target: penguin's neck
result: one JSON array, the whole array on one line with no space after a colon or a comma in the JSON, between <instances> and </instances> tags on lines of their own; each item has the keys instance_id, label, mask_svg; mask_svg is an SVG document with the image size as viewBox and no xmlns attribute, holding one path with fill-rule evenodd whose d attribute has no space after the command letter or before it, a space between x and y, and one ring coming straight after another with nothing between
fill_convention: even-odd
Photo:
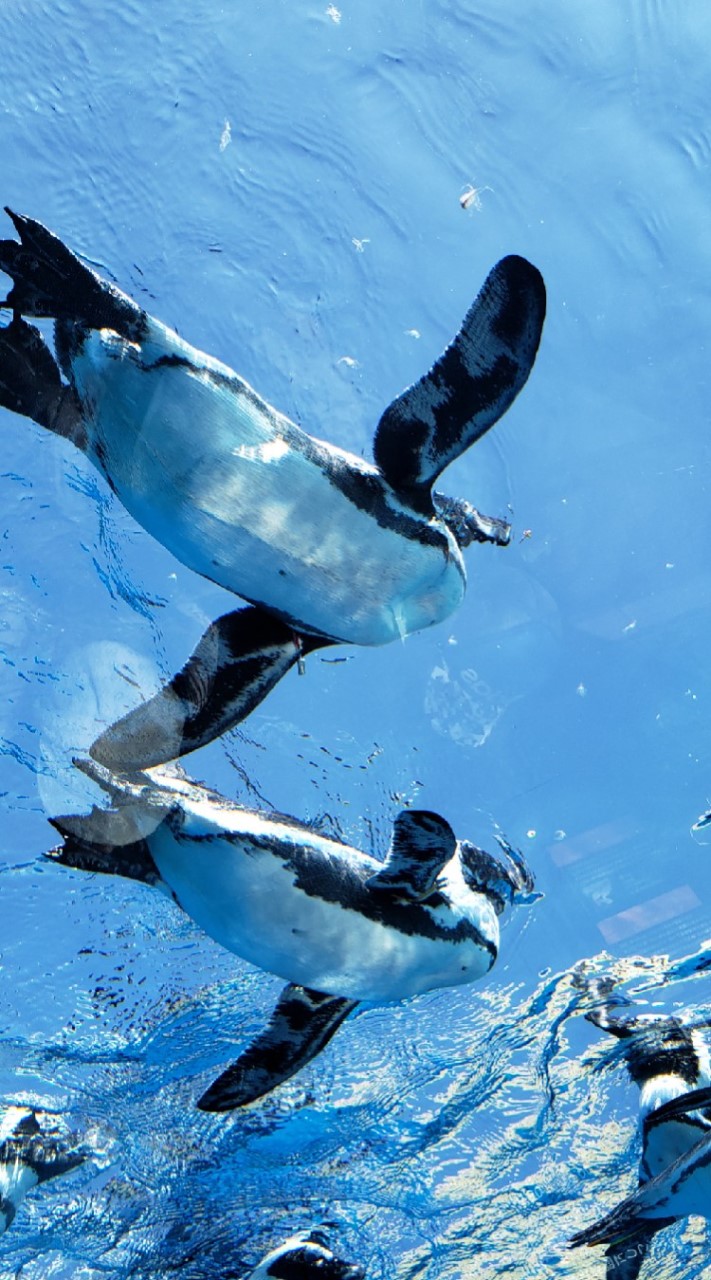
<instances>
[{"instance_id":1,"label":"penguin's neck","mask_svg":"<svg viewBox=\"0 0 711 1280\"><path fill-rule=\"evenodd\" d=\"M667 1074L652 1077L644 1082L641 1088L639 1104L640 1112L640 1118L643 1119L650 1113L666 1103L689 1092L691 1086L679 1075Z\"/></svg>"},{"instance_id":2,"label":"penguin's neck","mask_svg":"<svg viewBox=\"0 0 711 1280\"><path fill-rule=\"evenodd\" d=\"M673 1072L656 1075L647 1079L641 1087L640 1096L640 1119L644 1119L646 1115L673 1099L684 1095L695 1089L709 1086L711 1082L711 1059L705 1038L699 1032L697 1028L691 1032L691 1039L696 1058L696 1077L692 1082Z\"/></svg>"}]
</instances>

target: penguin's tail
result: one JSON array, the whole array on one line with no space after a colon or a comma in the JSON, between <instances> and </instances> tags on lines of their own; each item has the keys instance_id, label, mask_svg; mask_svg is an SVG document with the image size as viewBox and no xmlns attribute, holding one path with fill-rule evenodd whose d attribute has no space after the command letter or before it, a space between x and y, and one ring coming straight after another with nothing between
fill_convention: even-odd
<instances>
[{"instance_id":1,"label":"penguin's tail","mask_svg":"<svg viewBox=\"0 0 711 1280\"><path fill-rule=\"evenodd\" d=\"M38 1113L30 1109L18 1108L19 1118L9 1134L0 1144L0 1167L11 1168L21 1165L31 1169L39 1183L67 1173L84 1162L88 1154L78 1137L56 1125L49 1124L45 1116L41 1124Z\"/></svg>"},{"instance_id":2,"label":"penguin's tail","mask_svg":"<svg viewBox=\"0 0 711 1280\"><path fill-rule=\"evenodd\" d=\"M146 330L146 313L129 297L100 277L39 222L5 208L19 236L19 240L0 240L0 270L12 278L13 287L1 306L13 309L15 316L45 317L90 329L111 329L130 341L140 341Z\"/></svg>"},{"instance_id":3,"label":"penguin's tail","mask_svg":"<svg viewBox=\"0 0 711 1280\"><path fill-rule=\"evenodd\" d=\"M74 869L121 876L159 887L163 882L146 842L138 833L127 808L107 811L95 807L85 816L67 815L48 819L62 837L62 843L48 852L46 856L54 862Z\"/></svg>"}]
</instances>

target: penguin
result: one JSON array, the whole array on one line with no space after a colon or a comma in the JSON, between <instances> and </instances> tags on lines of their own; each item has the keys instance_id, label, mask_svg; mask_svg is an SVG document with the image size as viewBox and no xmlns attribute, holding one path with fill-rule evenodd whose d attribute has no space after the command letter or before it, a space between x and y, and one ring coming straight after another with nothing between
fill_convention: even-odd
<instances>
[{"instance_id":1,"label":"penguin","mask_svg":"<svg viewBox=\"0 0 711 1280\"><path fill-rule=\"evenodd\" d=\"M85 1155L54 1118L47 1113L24 1107L8 1107L0 1122L0 1234L4 1233L11 1225L22 1202L33 1188L49 1179L69 1172L84 1162Z\"/></svg>"},{"instance_id":2,"label":"penguin","mask_svg":"<svg viewBox=\"0 0 711 1280\"><path fill-rule=\"evenodd\" d=\"M546 289L539 271L523 257L509 255L493 267L454 340L427 373L386 408L375 431L373 464L313 437L272 407L229 367L194 348L114 286L105 282L39 222L8 210L20 240L0 240L0 268L14 283L2 306L12 310L12 320L0 332L0 404L71 440L89 458L133 517L184 564L254 606L226 614L205 634L192 658L147 711L139 707L136 720L110 729L91 753L109 767L131 771L163 762L197 748L243 718L290 668L316 647L338 643L383 645L445 620L462 602L467 580L462 551L473 541L507 545L511 526L433 488L440 474L502 417L525 384L535 361L545 315ZM55 320L55 357L27 317Z\"/></svg>"},{"instance_id":3,"label":"penguin","mask_svg":"<svg viewBox=\"0 0 711 1280\"><path fill-rule=\"evenodd\" d=\"M314 1230L306 1234L293 1236L267 1254L245 1280L365 1280L366 1272L360 1265L347 1262L338 1257L330 1248L325 1233L319 1230Z\"/></svg>"},{"instance_id":4,"label":"penguin","mask_svg":"<svg viewBox=\"0 0 711 1280\"><path fill-rule=\"evenodd\" d=\"M711 809L706 809L695 821L691 827L692 833L701 832L711 825Z\"/></svg>"},{"instance_id":5,"label":"penguin","mask_svg":"<svg viewBox=\"0 0 711 1280\"><path fill-rule=\"evenodd\" d=\"M593 984L604 1001L587 1015L588 1020L620 1040L618 1055L624 1060L629 1076L640 1089L639 1112L642 1134L642 1153L639 1169L639 1188L609 1214L571 1239L571 1247L607 1243L607 1280L636 1280L655 1233L690 1213L711 1217L711 1060L703 1030L707 1023L692 1024L679 1017L635 1013L631 1000L613 993L613 982L603 978Z\"/></svg>"},{"instance_id":6,"label":"penguin","mask_svg":"<svg viewBox=\"0 0 711 1280\"><path fill-rule=\"evenodd\" d=\"M434 989L473 982L490 971L499 951L499 917L507 906L532 894L533 878L521 855L502 839L503 861L456 837L447 820L430 811L404 810L395 818L390 845L384 863L291 817L244 808L192 781L177 767L148 774L116 775L89 759L76 763L110 795L111 807L50 819L64 841L47 856L64 866L125 876L162 889L211 938L246 961L287 981L266 1028L197 1102L202 1110L227 1111L261 1098L318 1054L358 1002L392 1002Z\"/></svg>"}]
</instances>

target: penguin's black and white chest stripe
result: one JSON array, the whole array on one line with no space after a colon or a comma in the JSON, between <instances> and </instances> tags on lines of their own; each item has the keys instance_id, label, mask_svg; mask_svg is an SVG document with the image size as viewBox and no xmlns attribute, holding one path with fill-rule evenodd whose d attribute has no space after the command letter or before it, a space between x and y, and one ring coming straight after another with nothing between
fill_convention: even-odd
<instances>
[{"instance_id":1,"label":"penguin's black and white chest stripe","mask_svg":"<svg viewBox=\"0 0 711 1280\"><path fill-rule=\"evenodd\" d=\"M625 1056L630 1075L640 1087L640 1120L642 1125L643 1147L640 1174L642 1181L656 1177L711 1130L711 1126L702 1113L683 1114L661 1123L654 1123L655 1113L669 1103L711 1085L711 1068L708 1046L701 1029L687 1026L678 1018L639 1020L638 1028L626 1046Z\"/></svg>"}]
</instances>

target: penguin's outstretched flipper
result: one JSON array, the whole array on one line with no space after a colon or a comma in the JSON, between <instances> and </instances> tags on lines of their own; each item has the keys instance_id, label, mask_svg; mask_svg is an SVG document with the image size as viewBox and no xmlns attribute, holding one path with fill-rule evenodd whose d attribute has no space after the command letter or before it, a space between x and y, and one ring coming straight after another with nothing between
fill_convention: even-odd
<instances>
[{"instance_id":1,"label":"penguin's outstretched flipper","mask_svg":"<svg viewBox=\"0 0 711 1280\"><path fill-rule=\"evenodd\" d=\"M110 328L131 341L138 341L146 330L145 313L134 301L113 286L105 282L64 245L60 239L37 221L5 208L20 237L19 243L13 240L0 240L0 270L12 278L13 287L1 306L11 308L16 315L50 318L73 323L92 329Z\"/></svg>"},{"instance_id":2,"label":"penguin's outstretched flipper","mask_svg":"<svg viewBox=\"0 0 711 1280\"><path fill-rule=\"evenodd\" d=\"M291 667L308 653L331 642L325 638L297 634L292 628L256 605L226 614L209 626L185 666L156 694L106 729L90 747L90 756L115 771L128 772L148 768L178 758L210 742L246 718Z\"/></svg>"},{"instance_id":3,"label":"penguin's outstretched flipper","mask_svg":"<svg viewBox=\"0 0 711 1280\"><path fill-rule=\"evenodd\" d=\"M356 1006L357 1001L329 995L289 983L283 990L267 1026L232 1065L203 1094L197 1104L201 1110L213 1112L229 1111L256 1101L290 1078L317 1055L333 1036L343 1021Z\"/></svg>"},{"instance_id":4,"label":"penguin's outstretched flipper","mask_svg":"<svg viewBox=\"0 0 711 1280\"><path fill-rule=\"evenodd\" d=\"M650 1130L659 1125L667 1125L670 1121L683 1120L694 1127L694 1113L698 1112L708 1120L711 1107L711 1087L706 1086L689 1091L669 1100L649 1114L645 1119L645 1127Z\"/></svg>"},{"instance_id":5,"label":"penguin's outstretched flipper","mask_svg":"<svg viewBox=\"0 0 711 1280\"><path fill-rule=\"evenodd\" d=\"M392 402L379 421L374 440L374 458L391 487L417 509L429 512L432 508L431 487L442 471L474 443L506 412L528 379L536 357L546 310L545 286L540 272L522 256L506 256L492 269L464 321L461 330L430 371Z\"/></svg>"},{"instance_id":6,"label":"penguin's outstretched flipper","mask_svg":"<svg viewBox=\"0 0 711 1280\"><path fill-rule=\"evenodd\" d=\"M648 1228L651 1220L658 1229L692 1213L708 1218L711 1204L711 1137L706 1129L704 1136L653 1178L647 1180L609 1214L571 1238L570 1246L620 1243ZM679 1120L686 1116L693 1124L693 1113L705 1110L711 1102L711 1089L704 1088L676 1098L647 1116L645 1127L668 1124L670 1120Z\"/></svg>"},{"instance_id":7,"label":"penguin's outstretched flipper","mask_svg":"<svg viewBox=\"0 0 711 1280\"><path fill-rule=\"evenodd\" d=\"M690 1159L698 1149L695 1147L662 1173L645 1183L611 1212L589 1227L573 1236L568 1243L570 1248L603 1244L621 1246L626 1243L631 1244L640 1234L648 1236L652 1220L655 1231L661 1229L687 1213L701 1210L680 1208L678 1213L674 1212L673 1204L677 1176L684 1177L690 1166ZM707 1143L701 1142L697 1147L705 1147Z\"/></svg>"},{"instance_id":8,"label":"penguin's outstretched flipper","mask_svg":"<svg viewBox=\"0 0 711 1280\"><path fill-rule=\"evenodd\" d=\"M371 892L384 893L406 902L419 902L427 899L436 889L438 877L457 850L457 840L449 823L437 813L421 810L403 810L394 820L391 840L383 867L367 880L367 887Z\"/></svg>"}]
</instances>

